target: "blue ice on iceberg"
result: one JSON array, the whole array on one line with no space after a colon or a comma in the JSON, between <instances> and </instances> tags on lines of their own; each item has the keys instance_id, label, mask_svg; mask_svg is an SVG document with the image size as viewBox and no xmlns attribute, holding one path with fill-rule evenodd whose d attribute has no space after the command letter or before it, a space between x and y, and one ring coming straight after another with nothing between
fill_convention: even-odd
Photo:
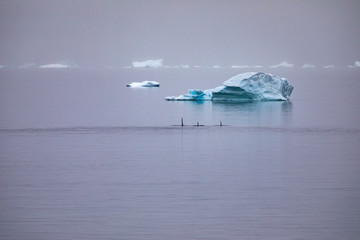
<instances>
[{"instance_id":1,"label":"blue ice on iceberg","mask_svg":"<svg viewBox=\"0 0 360 240\"><path fill-rule=\"evenodd\" d=\"M129 84L125 85L128 87L135 87L133 88L140 87L158 87L160 86L159 82L153 81L145 81L141 82L133 82Z\"/></svg>"},{"instance_id":2,"label":"blue ice on iceberg","mask_svg":"<svg viewBox=\"0 0 360 240\"><path fill-rule=\"evenodd\" d=\"M288 101L294 87L288 83L287 78L283 78L274 75L260 72L247 72L235 76L222 83L223 85L213 89L205 90L189 90L188 94L181 95L177 97L173 96L166 97L165 99L169 101L237 101L241 102L252 101Z\"/></svg>"}]
</instances>

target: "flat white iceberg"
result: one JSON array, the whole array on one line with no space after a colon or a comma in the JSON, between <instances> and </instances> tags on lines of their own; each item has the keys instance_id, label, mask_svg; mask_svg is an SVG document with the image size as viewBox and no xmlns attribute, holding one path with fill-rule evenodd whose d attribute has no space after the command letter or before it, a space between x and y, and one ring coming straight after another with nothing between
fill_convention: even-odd
<instances>
[{"instance_id":1,"label":"flat white iceberg","mask_svg":"<svg viewBox=\"0 0 360 240\"><path fill-rule=\"evenodd\" d=\"M133 82L129 84L125 85L128 87L138 88L145 87L158 87L160 86L159 82L153 81L144 81L142 82Z\"/></svg>"},{"instance_id":2,"label":"flat white iceberg","mask_svg":"<svg viewBox=\"0 0 360 240\"><path fill-rule=\"evenodd\" d=\"M232 65L231 68L251 68L251 66L247 65L239 65L241 66L237 65Z\"/></svg>"},{"instance_id":3,"label":"flat white iceberg","mask_svg":"<svg viewBox=\"0 0 360 240\"><path fill-rule=\"evenodd\" d=\"M355 68L360 67L360 61L356 61L355 60L354 65L349 65L346 67L351 68Z\"/></svg>"},{"instance_id":4,"label":"flat white iceberg","mask_svg":"<svg viewBox=\"0 0 360 240\"><path fill-rule=\"evenodd\" d=\"M164 68L171 69L180 69L178 68L182 69L189 68L191 67L188 65L178 65L174 66L164 66Z\"/></svg>"},{"instance_id":5,"label":"flat white iceberg","mask_svg":"<svg viewBox=\"0 0 360 240\"><path fill-rule=\"evenodd\" d=\"M39 66L39 68L69 68L69 66L67 65L62 64L58 63L54 64L50 64L44 65Z\"/></svg>"},{"instance_id":6,"label":"flat white iceberg","mask_svg":"<svg viewBox=\"0 0 360 240\"><path fill-rule=\"evenodd\" d=\"M215 65L211 67L217 69L222 68L223 67L219 65Z\"/></svg>"},{"instance_id":7,"label":"flat white iceberg","mask_svg":"<svg viewBox=\"0 0 360 240\"><path fill-rule=\"evenodd\" d=\"M162 67L162 65L163 59L154 59L156 60L151 60L141 61L143 62L136 61L132 63L134 68L155 68Z\"/></svg>"},{"instance_id":8,"label":"flat white iceberg","mask_svg":"<svg viewBox=\"0 0 360 240\"><path fill-rule=\"evenodd\" d=\"M190 66L188 65L180 65L179 68L190 68Z\"/></svg>"},{"instance_id":9,"label":"flat white iceberg","mask_svg":"<svg viewBox=\"0 0 360 240\"><path fill-rule=\"evenodd\" d=\"M77 68L78 66L78 65L69 61L60 61L62 62L48 64L39 66L39 68L58 68L62 69L65 68Z\"/></svg>"},{"instance_id":10,"label":"flat white iceberg","mask_svg":"<svg viewBox=\"0 0 360 240\"><path fill-rule=\"evenodd\" d=\"M302 68L315 68L315 65L309 64L303 64Z\"/></svg>"},{"instance_id":11,"label":"flat white iceberg","mask_svg":"<svg viewBox=\"0 0 360 240\"><path fill-rule=\"evenodd\" d=\"M274 75L260 72L247 72L235 76L222 83L223 85L213 89L205 90L189 90L188 94L181 95L177 97L175 96L166 97L165 99L169 101L235 101L239 102L256 101L288 101L294 87L288 83L287 78L283 78Z\"/></svg>"},{"instance_id":12,"label":"flat white iceberg","mask_svg":"<svg viewBox=\"0 0 360 240\"><path fill-rule=\"evenodd\" d=\"M294 64L289 63L285 61L281 62L280 64L269 66L269 68L274 68L283 67L287 67L291 68L289 67L294 67Z\"/></svg>"},{"instance_id":13,"label":"flat white iceberg","mask_svg":"<svg viewBox=\"0 0 360 240\"><path fill-rule=\"evenodd\" d=\"M248 65L232 65L231 68L261 68L264 66L258 65L250 66Z\"/></svg>"}]
</instances>

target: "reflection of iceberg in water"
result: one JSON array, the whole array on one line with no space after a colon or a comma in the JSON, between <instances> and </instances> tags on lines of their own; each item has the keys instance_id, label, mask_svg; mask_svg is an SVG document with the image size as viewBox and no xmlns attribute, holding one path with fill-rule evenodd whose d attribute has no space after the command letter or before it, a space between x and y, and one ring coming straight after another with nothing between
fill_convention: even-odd
<instances>
[{"instance_id":1,"label":"reflection of iceberg in water","mask_svg":"<svg viewBox=\"0 0 360 240\"><path fill-rule=\"evenodd\" d=\"M208 101L231 102L267 101L284 101L288 100L292 92L293 88L288 82L287 79L273 75L260 72L249 72L234 76L223 83L223 85L213 89L205 90L191 89L188 94L181 95L177 97L173 96L164 98L169 101Z\"/></svg>"},{"instance_id":2,"label":"reflection of iceberg in water","mask_svg":"<svg viewBox=\"0 0 360 240\"><path fill-rule=\"evenodd\" d=\"M284 102L251 102L238 104L232 103L230 104L218 102L213 102L212 107L213 117L220 119L224 122L229 125L252 126L264 126L268 127L291 126L292 122L292 104L289 100Z\"/></svg>"},{"instance_id":3,"label":"reflection of iceberg in water","mask_svg":"<svg viewBox=\"0 0 360 240\"><path fill-rule=\"evenodd\" d=\"M288 101L285 102L284 101L281 105L281 107L282 113L286 114L284 113L291 113L292 111L292 102Z\"/></svg>"},{"instance_id":4,"label":"reflection of iceberg in water","mask_svg":"<svg viewBox=\"0 0 360 240\"><path fill-rule=\"evenodd\" d=\"M226 102L196 101L191 101L189 102L179 102L183 107L183 116L187 124L195 124L197 121L205 125L218 125L221 120L224 125L230 126L253 127L271 127L275 128L282 127L292 127L292 118L293 104L289 101L280 102L276 101L264 102L248 102L244 103Z\"/></svg>"}]
</instances>

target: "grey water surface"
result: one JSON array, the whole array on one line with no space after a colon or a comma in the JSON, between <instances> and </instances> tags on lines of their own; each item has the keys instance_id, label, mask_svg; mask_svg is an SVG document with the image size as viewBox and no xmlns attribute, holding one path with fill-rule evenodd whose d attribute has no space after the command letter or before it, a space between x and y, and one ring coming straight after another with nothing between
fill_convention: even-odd
<instances>
[{"instance_id":1,"label":"grey water surface","mask_svg":"<svg viewBox=\"0 0 360 240\"><path fill-rule=\"evenodd\" d=\"M188 89L208 89L219 86L223 81L240 72L234 69L0 69L0 239L58 239L258 239L358 239L360 235L360 111L359 103L360 75L359 69L274 69L267 71L287 78L295 88L289 102L255 102L242 104L206 102L166 102L163 97L186 93ZM125 87L128 83L145 80L160 81L160 88L133 89ZM180 127L180 120L183 116L185 127ZM197 122L204 126L196 127ZM224 126L218 126L221 120Z\"/></svg>"}]
</instances>

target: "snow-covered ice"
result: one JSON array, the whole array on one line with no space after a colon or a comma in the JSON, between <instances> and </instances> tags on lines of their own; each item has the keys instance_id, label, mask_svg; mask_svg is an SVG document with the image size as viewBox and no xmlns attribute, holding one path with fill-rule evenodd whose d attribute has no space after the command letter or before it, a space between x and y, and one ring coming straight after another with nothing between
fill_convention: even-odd
<instances>
[{"instance_id":1,"label":"snow-covered ice","mask_svg":"<svg viewBox=\"0 0 360 240\"><path fill-rule=\"evenodd\" d=\"M149 59L151 60L141 61L143 62L136 61L132 63L134 68L155 68L162 67L162 65L163 59L157 59L153 60Z\"/></svg>"},{"instance_id":2,"label":"snow-covered ice","mask_svg":"<svg viewBox=\"0 0 360 240\"><path fill-rule=\"evenodd\" d=\"M170 66L166 65L165 67L164 65L164 68L169 69L185 69L190 68L190 65L180 65Z\"/></svg>"},{"instance_id":3,"label":"snow-covered ice","mask_svg":"<svg viewBox=\"0 0 360 240\"><path fill-rule=\"evenodd\" d=\"M261 68L264 66L258 65L250 66L248 65L232 65L231 68Z\"/></svg>"},{"instance_id":4,"label":"snow-covered ice","mask_svg":"<svg viewBox=\"0 0 360 240\"><path fill-rule=\"evenodd\" d=\"M294 64L289 63L285 61L281 62L280 64L269 66L269 68L273 68L284 67L294 67Z\"/></svg>"},{"instance_id":5,"label":"snow-covered ice","mask_svg":"<svg viewBox=\"0 0 360 240\"><path fill-rule=\"evenodd\" d=\"M67 60L65 61L61 61L57 63L53 63L39 66L39 68L62 68L60 69L65 68L77 68L78 66L78 65Z\"/></svg>"},{"instance_id":6,"label":"snow-covered ice","mask_svg":"<svg viewBox=\"0 0 360 240\"><path fill-rule=\"evenodd\" d=\"M181 95L177 97L173 96L166 97L165 99L169 101L237 101L241 102L252 101L284 101L288 100L292 92L293 88L288 82L286 78L260 72L247 72L235 76L222 83L223 85L213 89L205 90L189 90L188 94Z\"/></svg>"},{"instance_id":7,"label":"snow-covered ice","mask_svg":"<svg viewBox=\"0 0 360 240\"><path fill-rule=\"evenodd\" d=\"M128 87L138 88L145 87L158 87L160 86L159 82L153 81L144 81L142 82L133 82L129 84L125 85Z\"/></svg>"},{"instance_id":8,"label":"snow-covered ice","mask_svg":"<svg viewBox=\"0 0 360 240\"><path fill-rule=\"evenodd\" d=\"M315 68L315 65L309 64L303 64L302 68Z\"/></svg>"},{"instance_id":9,"label":"snow-covered ice","mask_svg":"<svg viewBox=\"0 0 360 240\"><path fill-rule=\"evenodd\" d=\"M355 68L360 67L360 61L356 61L355 60L354 65L349 65L346 67L351 68Z\"/></svg>"},{"instance_id":10,"label":"snow-covered ice","mask_svg":"<svg viewBox=\"0 0 360 240\"><path fill-rule=\"evenodd\" d=\"M70 66L58 63L54 63L56 64L52 64L42 65L38 67L40 68L69 68Z\"/></svg>"}]
</instances>

